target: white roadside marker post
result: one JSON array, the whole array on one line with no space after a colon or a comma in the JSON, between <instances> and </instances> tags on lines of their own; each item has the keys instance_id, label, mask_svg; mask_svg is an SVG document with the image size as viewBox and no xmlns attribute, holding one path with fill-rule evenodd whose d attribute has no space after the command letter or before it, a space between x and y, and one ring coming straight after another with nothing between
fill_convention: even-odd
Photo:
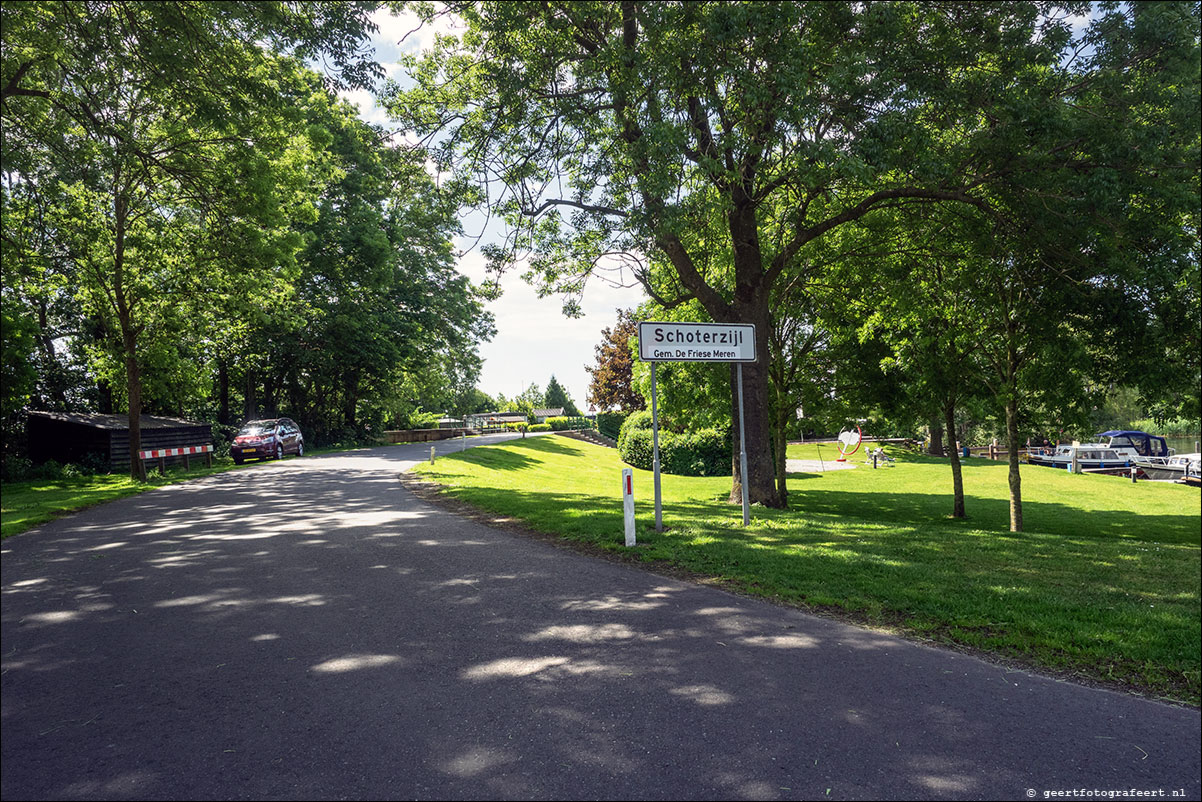
<instances>
[{"instance_id":1,"label":"white roadside marker post","mask_svg":"<svg viewBox=\"0 0 1202 802\"><path fill-rule=\"evenodd\" d=\"M625 544L628 548L636 545L634 506L632 483L632 469L628 468L622 470L623 510L624 518Z\"/></svg>"},{"instance_id":2,"label":"white roadside marker post","mask_svg":"<svg viewBox=\"0 0 1202 802\"><path fill-rule=\"evenodd\" d=\"M435 461L435 447L431 445L430 452L430 464L434 465Z\"/></svg>"}]
</instances>

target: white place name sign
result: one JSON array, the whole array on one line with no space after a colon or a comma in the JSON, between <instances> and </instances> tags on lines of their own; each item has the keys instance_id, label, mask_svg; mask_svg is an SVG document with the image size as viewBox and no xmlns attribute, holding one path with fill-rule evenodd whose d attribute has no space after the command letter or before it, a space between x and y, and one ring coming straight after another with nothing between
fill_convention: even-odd
<instances>
[{"instance_id":1,"label":"white place name sign","mask_svg":"<svg viewBox=\"0 0 1202 802\"><path fill-rule=\"evenodd\" d=\"M641 322L639 326L639 357L643 361L732 362L756 362L755 326L750 324L679 323L670 322Z\"/></svg>"}]
</instances>

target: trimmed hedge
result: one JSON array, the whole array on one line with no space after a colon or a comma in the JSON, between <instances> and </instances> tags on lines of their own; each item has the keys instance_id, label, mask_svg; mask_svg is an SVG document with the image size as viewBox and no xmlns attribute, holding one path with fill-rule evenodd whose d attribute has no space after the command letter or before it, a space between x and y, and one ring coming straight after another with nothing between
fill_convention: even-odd
<instances>
[{"instance_id":1,"label":"trimmed hedge","mask_svg":"<svg viewBox=\"0 0 1202 802\"><path fill-rule=\"evenodd\" d=\"M553 426L548 423L543 423L541 424L532 424L527 427L527 431L532 432L536 432L553 431Z\"/></svg>"},{"instance_id":2,"label":"trimmed hedge","mask_svg":"<svg viewBox=\"0 0 1202 802\"><path fill-rule=\"evenodd\" d=\"M549 425L551 431L559 431L583 429L592 429L592 423L589 419L581 416L559 416L548 418L543 425Z\"/></svg>"},{"instance_id":3,"label":"trimmed hedge","mask_svg":"<svg viewBox=\"0 0 1202 802\"><path fill-rule=\"evenodd\" d=\"M731 443L727 433L718 429L704 429L682 434L660 430L659 437L661 471L670 474L693 476L719 476L730 472ZM652 470L654 446L650 412L635 412L623 423L618 442L619 453L624 462L638 468Z\"/></svg>"},{"instance_id":4,"label":"trimmed hedge","mask_svg":"<svg viewBox=\"0 0 1202 802\"><path fill-rule=\"evenodd\" d=\"M619 433L622 426L631 413L620 411L614 412L601 412L597 414L596 419L597 430L603 434Z\"/></svg>"}]
</instances>

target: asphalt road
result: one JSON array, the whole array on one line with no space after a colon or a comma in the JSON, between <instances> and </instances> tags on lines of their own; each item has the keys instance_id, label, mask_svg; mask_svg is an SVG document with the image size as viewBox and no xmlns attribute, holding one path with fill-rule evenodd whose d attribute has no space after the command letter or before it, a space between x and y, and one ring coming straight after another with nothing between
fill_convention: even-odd
<instances>
[{"instance_id":1,"label":"asphalt road","mask_svg":"<svg viewBox=\"0 0 1202 802\"><path fill-rule=\"evenodd\" d=\"M1200 720L1198 711L1043 678L574 553L453 516L415 499L396 476L430 447L416 445L287 460L159 489L79 513L2 542L2 799L1041 799L1137 791L1199 799Z\"/></svg>"}]
</instances>

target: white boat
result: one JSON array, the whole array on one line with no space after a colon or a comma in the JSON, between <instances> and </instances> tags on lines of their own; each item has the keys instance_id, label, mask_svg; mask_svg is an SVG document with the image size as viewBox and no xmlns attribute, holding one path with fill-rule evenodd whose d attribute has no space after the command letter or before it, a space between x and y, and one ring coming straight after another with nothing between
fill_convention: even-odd
<instances>
[{"instance_id":1,"label":"white boat","mask_svg":"<svg viewBox=\"0 0 1202 802\"><path fill-rule=\"evenodd\" d=\"M1134 461L1145 478L1155 480L1181 481L1191 477L1196 478L1202 475L1202 453L1193 453L1189 454L1172 455L1168 457L1142 457Z\"/></svg>"},{"instance_id":2,"label":"white boat","mask_svg":"<svg viewBox=\"0 0 1202 802\"><path fill-rule=\"evenodd\" d=\"M1137 460L1156 458L1167 459L1174 455L1164 438L1137 431L1115 430L1097 434L1098 442L1067 445L1058 445L1051 449L1028 451L1028 463L1071 470L1075 460L1080 470L1098 471L1127 469L1137 464Z\"/></svg>"}]
</instances>

